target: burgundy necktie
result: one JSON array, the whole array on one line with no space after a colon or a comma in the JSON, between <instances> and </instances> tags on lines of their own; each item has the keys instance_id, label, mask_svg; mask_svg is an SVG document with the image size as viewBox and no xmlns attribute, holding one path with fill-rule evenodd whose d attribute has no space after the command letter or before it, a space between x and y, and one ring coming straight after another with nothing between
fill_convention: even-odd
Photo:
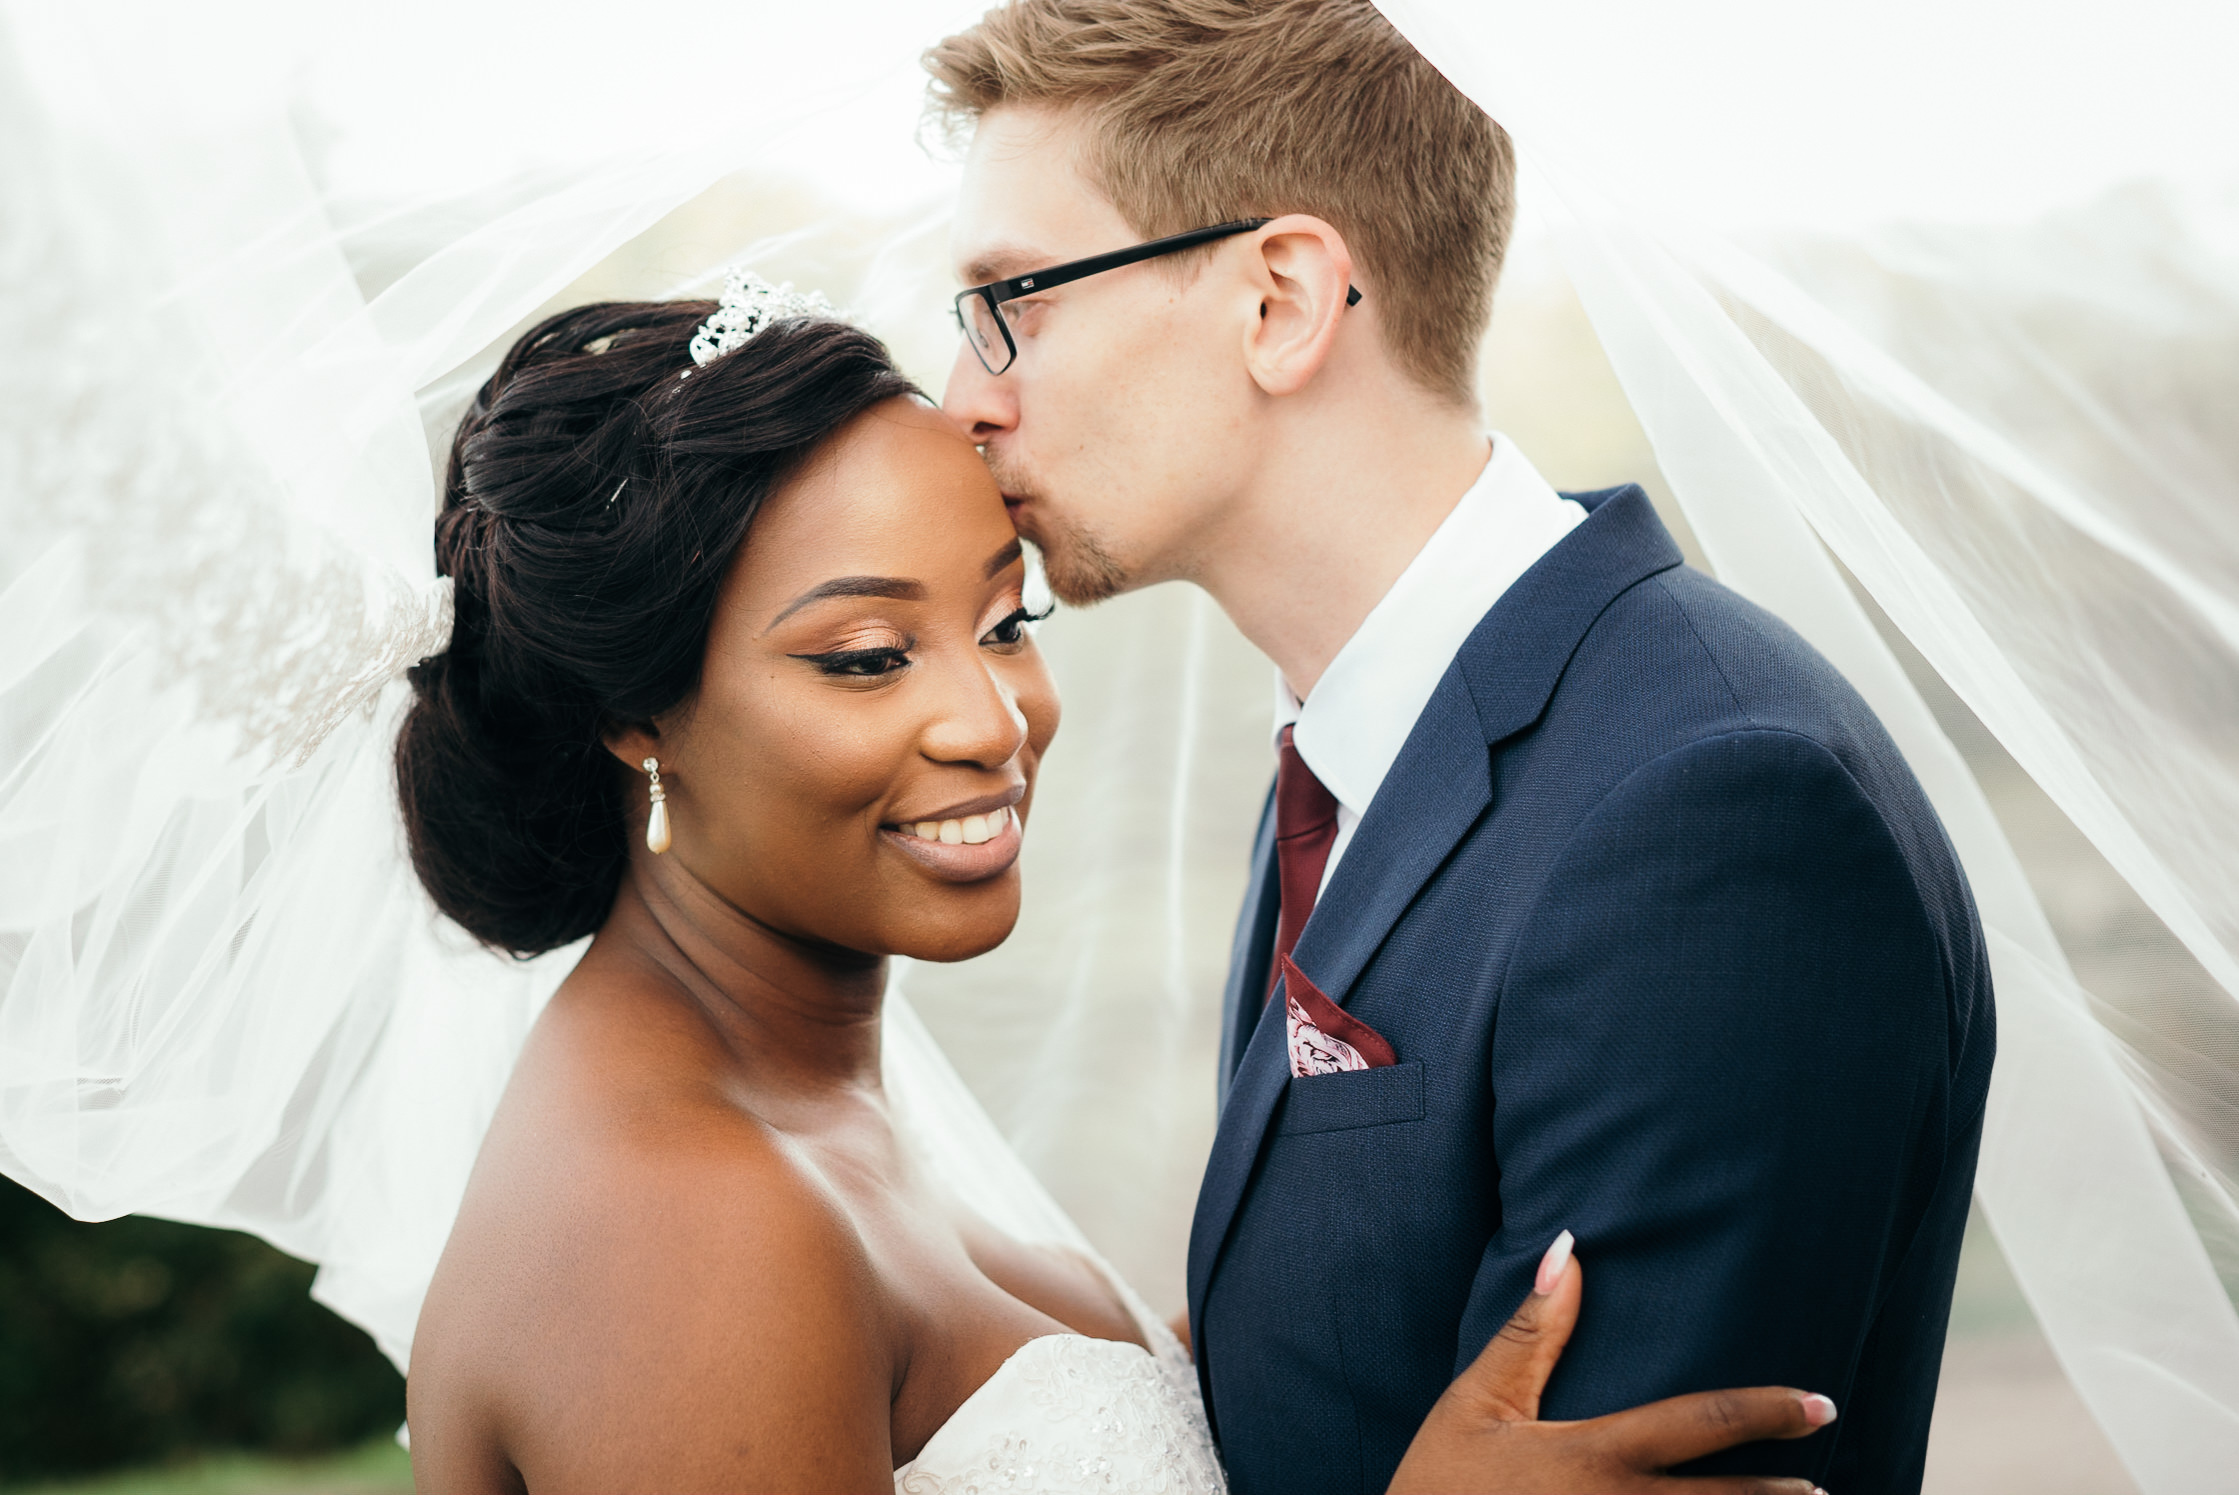
<instances>
[{"instance_id":1,"label":"burgundy necktie","mask_svg":"<svg viewBox=\"0 0 2239 1495\"><path fill-rule=\"evenodd\" d=\"M1312 772L1293 744L1293 728L1285 725L1279 737L1279 763L1276 784L1276 853L1280 907L1276 940L1270 963L1269 996L1311 913L1337 833L1337 801Z\"/></svg>"}]
</instances>

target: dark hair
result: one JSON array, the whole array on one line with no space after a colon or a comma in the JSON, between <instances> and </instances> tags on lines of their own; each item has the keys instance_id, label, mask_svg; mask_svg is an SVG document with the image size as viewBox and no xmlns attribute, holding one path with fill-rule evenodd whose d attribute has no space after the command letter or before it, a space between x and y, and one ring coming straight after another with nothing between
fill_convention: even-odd
<instances>
[{"instance_id":1,"label":"dark hair","mask_svg":"<svg viewBox=\"0 0 2239 1495\"><path fill-rule=\"evenodd\" d=\"M625 773L603 744L611 729L648 723L696 689L720 586L762 503L815 447L866 408L915 391L878 339L834 319L796 319L772 324L743 347L695 370L686 347L713 302L593 304L553 316L520 338L476 397L456 433L434 537L438 571L455 579L455 627L449 647L408 672L416 697L396 742L396 779L414 868L439 908L485 944L526 957L593 933L609 913L628 857Z\"/></svg>"}]
</instances>

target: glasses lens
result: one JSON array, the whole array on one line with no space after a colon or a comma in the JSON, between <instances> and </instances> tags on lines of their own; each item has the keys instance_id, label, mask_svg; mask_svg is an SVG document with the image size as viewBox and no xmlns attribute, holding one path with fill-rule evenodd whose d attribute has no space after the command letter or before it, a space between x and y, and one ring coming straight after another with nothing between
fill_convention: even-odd
<instances>
[{"instance_id":1,"label":"glasses lens","mask_svg":"<svg viewBox=\"0 0 2239 1495\"><path fill-rule=\"evenodd\" d=\"M957 316L964 333L985 368L992 374L1002 374L1012 360L1011 347L997 321L996 314L984 298L978 295L965 295L957 299Z\"/></svg>"}]
</instances>

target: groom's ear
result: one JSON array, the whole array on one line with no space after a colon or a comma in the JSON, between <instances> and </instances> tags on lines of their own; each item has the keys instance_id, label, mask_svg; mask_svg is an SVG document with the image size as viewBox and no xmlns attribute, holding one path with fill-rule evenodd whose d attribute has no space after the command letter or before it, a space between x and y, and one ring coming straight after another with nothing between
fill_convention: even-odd
<instances>
[{"instance_id":1,"label":"groom's ear","mask_svg":"<svg viewBox=\"0 0 2239 1495\"><path fill-rule=\"evenodd\" d=\"M1272 220L1254 234L1246 271L1258 293L1258 318L1245 329L1244 355L1253 380L1270 395L1293 394L1309 383L1329 359L1347 309L1353 271L1352 257L1342 235L1326 221L1306 214L1290 214Z\"/></svg>"}]
</instances>

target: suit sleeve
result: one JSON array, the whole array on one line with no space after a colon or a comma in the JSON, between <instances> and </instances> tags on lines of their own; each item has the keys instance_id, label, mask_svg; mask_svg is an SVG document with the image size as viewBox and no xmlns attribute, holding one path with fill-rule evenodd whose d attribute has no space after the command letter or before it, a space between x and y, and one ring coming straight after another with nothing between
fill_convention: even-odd
<instances>
[{"instance_id":1,"label":"suit sleeve","mask_svg":"<svg viewBox=\"0 0 2239 1495\"><path fill-rule=\"evenodd\" d=\"M1455 1365L1467 1364L1528 1292L1538 1256L1561 1229L1574 1230L1585 1277L1583 1316L1542 1404L1547 1418L1589 1417L1692 1390L1783 1383L1844 1398L1890 1265L1904 1254L1940 1168L1950 1088L1947 977L1940 948L1896 838L1848 772L1822 745L1787 732L1747 731L1690 744L1636 771L1583 820L1536 899L1499 992L1491 1050L1494 1158L1503 1217L1474 1281ZM1764 1445L1723 1457L1718 1468L1781 1467L1811 1461L1797 1445Z\"/></svg>"}]
</instances>

